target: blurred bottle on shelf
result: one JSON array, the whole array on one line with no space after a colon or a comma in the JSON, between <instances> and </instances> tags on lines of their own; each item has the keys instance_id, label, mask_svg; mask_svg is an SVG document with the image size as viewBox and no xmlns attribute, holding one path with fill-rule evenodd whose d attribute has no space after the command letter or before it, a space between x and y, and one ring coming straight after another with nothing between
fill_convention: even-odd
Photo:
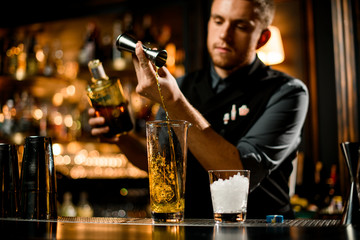
<instances>
[{"instance_id":1,"label":"blurred bottle on shelf","mask_svg":"<svg viewBox=\"0 0 360 240\"><path fill-rule=\"evenodd\" d=\"M11 48L12 49L12 53L15 58L11 60L13 60L13 64L14 64L11 68L11 73L15 78L16 80L21 81L25 79L26 75L26 62L27 56L25 42L25 30L20 28L16 35L16 45Z\"/></svg>"},{"instance_id":2,"label":"blurred bottle on shelf","mask_svg":"<svg viewBox=\"0 0 360 240\"><path fill-rule=\"evenodd\" d=\"M150 47L152 46L147 44L154 44L157 42L156 39L156 31L155 27L152 22L152 17L150 14L146 14L143 18L143 22L142 26L143 32L143 36L139 37L144 45Z\"/></svg>"},{"instance_id":3,"label":"blurred bottle on shelf","mask_svg":"<svg viewBox=\"0 0 360 240\"><path fill-rule=\"evenodd\" d=\"M134 21L132 13L128 12L124 14L123 21L124 30L123 33L126 33L131 36L137 38L136 34L134 30ZM132 53L125 51L122 53L123 58L126 60L127 64L131 64L132 60ZM118 37L116 36L114 39L115 39Z\"/></svg>"},{"instance_id":4,"label":"blurred bottle on shelf","mask_svg":"<svg viewBox=\"0 0 360 240\"><path fill-rule=\"evenodd\" d=\"M54 71L54 64L52 56L52 52L50 46L47 44L46 44L43 49L44 59L44 65L42 69L42 74L47 77L49 77L53 75Z\"/></svg>"},{"instance_id":5,"label":"blurred bottle on shelf","mask_svg":"<svg viewBox=\"0 0 360 240\"><path fill-rule=\"evenodd\" d=\"M76 217L76 215L77 215L75 206L72 201L72 194L69 192L65 192L63 196L63 202L60 209L60 216L69 217Z\"/></svg>"},{"instance_id":6,"label":"blurred bottle on shelf","mask_svg":"<svg viewBox=\"0 0 360 240\"><path fill-rule=\"evenodd\" d=\"M8 42L7 46L5 46L6 51L6 55L4 65L4 74L9 75L14 75L16 71L17 65L17 55L19 54L19 50L17 47L18 42L16 30L10 30L8 34Z\"/></svg>"},{"instance_id":7,"label":"blurred bottle on shelf","mask_svg":"<svg viewBox=\"0 0 360 240\"><path fill-rule=\"evenodd\" d=\"M17 65L15 73L15 78L20 81L24 80L26 76L26 67L27 61L26 63L27 56L25 51L25 47L24 43L20 43L17 48L18 48L19 52L17 56Z\"/></svg>"},{"instance_id":8,"label":"blurred bottle on shelf","mask_svg":"<svg viewBox=\"0 0 360 240\"><path fill-rule=\"evenodd\" d=\"M325 205L330 206L333 198L335 197L337 192L338 193L336 188L337 178L337 167L334 163L331 167L329 179L328 177L327 182L327 191L328 191L327 195L324 200Z\"/></svg>"},{"instance_id":9,"label":"blurred bottle on shelf","mask_svg":"<svg viewBox=\"0 0 360 240\"><path fill-rule=\"evenodd\" d=\"M62 46L62 43L60 39L55 39L52 43L52 54L51 58L55 67L57 76L61 76L65 74L64 58L63 60L64 54Z\"/></svg>"},{"instance_id":10,"label":"blurred bottle on shelf","mask_svg":"<svg viewBox=\"0 0 360 240\"><path fill-rule=\"evenodd\" d=\"M47 136L47 126L48 126L47 122L48 110L48 106L45 104L44 103L41 107L36 115L37 115L37 119L39 120L39 132L40 136Z\"/></svg>"},{"instance_id":11,"label":"blurred bottle on shelf","mask_svg":"<svg viewBox=\"0 0 360 240\"><path fill-rule=\"evenodd\" d=\"M120 20L116 20L113 25L113 33L112 40L113 38L112 48L112 54L113 68L118 71L124 70L127 66L127 62L125 60L121 51L118 51L118 50L115 43L118 35L122 34L122 21Z\"/></svg>"},{"instance_id":12,"label":"blurred bottle on shelf","mask_svg":"<svg viewBox=\"0 0 360 240\"><path fill-rule=\"evenodd\" d=\"M9 138L10 138L15 128L15 119L16 111L14 101L13 99L8 99L2 109L4 121L1 129L4 136L4 137Z\"/></svg>"},{"instance_id":13,"label":"blurred bottle on shelf","mask_svg":"<svg viewBox=\"0 0 360 240\"><path fill-rule=\"evenodd\" d=\"M160 33L157 39L158 43L160 49L164 49L167 51L168 55L166 66L171 73L176 77L180 77L184 75L185 73L185 69L183 64L185 59L184 50L182 49L178 49L178 48L172 38L172 30L170 25L165 24L161 26L161 28Z\"/></svg>"},{"instance_id":14,"label":"blurred bottle on shelf","mask_svg":"<svg viewBox=\"0 0 360 240\"><path fill-rule=\"evenodd\" d=\"M30 35L29 44L27 48L27 52L26 67L26 72L27 76L33 76L37 74L38 72L38 62L36 58L36 51L35 53L36 41L35 34Z\"/></svg>"},{"instance_id":15,"label":"blurred bottle on shelf","mask_svg":"<svg viewBox=\"0 0 360 240\"><path fill-rule=\"evenodd\" d=\"M161 49L165 49L167 44L169 44L171 42L172 30L170 26L166 24L165 24L161 26L161 28L160 33L157 39L157 41Z\"/></svg>"},{"instance_id":16,"label":"blurred bottle on shelf","mask_svg":"<svg viewBox=\"0 0 360 240\"><path fill-rule=\"evenodd\" d=\"M99 31L98 27L95 22L92 21L88 22L88 23L86 27L86 33L83 45L82 46L78 59L81 66L87 66L88 62L96 58L100 58L99 39Z\"/></svg>"},{"instance_id":17,"label":"blurred bottle on shelf","mask_svg":"<svg viewBox=\"0 0 360 240\"><path fill-rule=\"evenodd\" d=\"M33 131L38 128L38 124L35 128L36 123L37 122L33 121L33 117L32 114L35 107L34 98L26 91L22 91L19 96L15 102L16 111L17 115L16 117L17 127L16 132L20 132L25 133L30 131L34 134L37 135L38 131Z\"/></svg>"},{"instance_id":18,"label":"blurred bottle on shelf","mask_svg":"<svg viewBox=\"0 0 360 240\"><path fill-rule=\"evenodd\" d=\"M77 212L77 216L80 217L93 217L94 211L92 207L88 201L88 194L85 192L81 192L79 198L79 202L76 208Z\"/></svg>"},{"instance_id":19,"label":"blurred bottle on shelf","mask_svg":"<svg viewBox=\"0 0 360 240\"><path fill-rule=\"evenodd\" d=\"M326 183L323 188L324 194L323 200L319 207L320 207L320 216L322 216L328 218L337 218L342 213L343 209L343 200L340 194L338 179L337 169L337 165L333 164L331 167L330 172L330 176L327 178Z\"/></svg>"}]
</instances>

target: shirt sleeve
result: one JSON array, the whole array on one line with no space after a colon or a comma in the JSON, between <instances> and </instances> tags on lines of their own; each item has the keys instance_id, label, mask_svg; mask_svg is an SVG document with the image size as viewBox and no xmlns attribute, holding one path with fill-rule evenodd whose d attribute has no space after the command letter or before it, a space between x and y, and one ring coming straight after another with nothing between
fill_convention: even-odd
<instances>
[{"instance_id":1,"label":"shirt sleeve","mask_svg":"<svg viewBox=\"0 0 360 240\"><path fill-rule=\"evenodd\" d=\"M308 95L308 91L304 83L298 79L293 79L280 87L278 91L270 98L265 111L262 115L245 135L238 141L237 145L244 168L250 170L254 185L249 187L252 189L259 185L262 179L268 175L275 169L292 153L298 148L301 140L301 132L305 119L307 113L309 100Z\"/></svg>"}]
</instances>

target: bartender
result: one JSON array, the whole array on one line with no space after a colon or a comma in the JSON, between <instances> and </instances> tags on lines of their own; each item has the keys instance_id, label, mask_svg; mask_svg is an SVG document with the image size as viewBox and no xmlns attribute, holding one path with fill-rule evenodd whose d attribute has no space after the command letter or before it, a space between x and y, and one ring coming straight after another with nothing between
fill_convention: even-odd
<instances>
[{"instance_id":1,"label":"bartender","mask_svg":"<svg viewBox=\"0 0 360 240\"><path fill-rule=\"evenodd\" d=\"M247 218L264 218L269 214L280 214L287 218L293 218L294 214L290 206L288 182L292 169L292 162L295 158L301 139L301 133L308 107L308 91L303 82L263 64L256 55L256 50L264 45L272 35L267 27L271 24L274 14L274 4L272 0L213 0L208 26L207 46L211 61L204 68L176 80L165 67L159 68L159 82L170 119L186 120L192 123L188 136L189 150L187 170L185 214L185 218L213 218L213 213L207 171L213 169L247 169L251 171L250 188L247 211ZM138 82L135 91L153 101L161 103L157 87L154 67L145 56L139 41L133 59ZM117 143L130 160L142 169L147 170L146 148L132 133L111 139L111 141ZM100 127L104 122L104 118L94 116L94 108L89 109L92 134L98 136L108 131L108 127ZM160 109L157 115L157 119L165 119L164 109Z\"/></svg>"}]
</instances>

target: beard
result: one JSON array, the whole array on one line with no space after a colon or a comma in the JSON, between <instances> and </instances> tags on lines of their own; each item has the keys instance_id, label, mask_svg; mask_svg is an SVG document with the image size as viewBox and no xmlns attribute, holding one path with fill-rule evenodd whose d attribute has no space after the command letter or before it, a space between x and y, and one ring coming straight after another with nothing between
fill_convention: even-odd
<instances>
[{"instance_id":1,"label":"beard","mask_svg":"<svg viewBox=\"0 0 360 240\"><path fill-rule=\"evenodd\" d=\"M246 62L247 58L245 55L240 55L236 56L220 54L215 54L210 52L210 56L215 67L216 67L229 71L237 69L243 66L248 65L247 60Z\"/></svg>"}]
</instances>

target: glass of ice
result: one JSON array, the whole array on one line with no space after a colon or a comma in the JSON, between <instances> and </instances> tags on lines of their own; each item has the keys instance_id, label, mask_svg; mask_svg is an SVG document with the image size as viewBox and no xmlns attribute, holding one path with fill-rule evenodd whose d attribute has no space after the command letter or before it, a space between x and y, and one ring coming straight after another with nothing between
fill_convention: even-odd
<instances>
[{"instance_id":1,"label":"glass of ice","mask_svg":"<svg viewBox=\"0 0 360 240\"><path fill-rule=\"evenodd\" d=\"M211 170L207 172L209 173L211 195L215 222L219 223L236 222L244 222L246 218L247 208L247 202L249 189L250 171L248 170Z\"/></svg>"}]
</instances>

